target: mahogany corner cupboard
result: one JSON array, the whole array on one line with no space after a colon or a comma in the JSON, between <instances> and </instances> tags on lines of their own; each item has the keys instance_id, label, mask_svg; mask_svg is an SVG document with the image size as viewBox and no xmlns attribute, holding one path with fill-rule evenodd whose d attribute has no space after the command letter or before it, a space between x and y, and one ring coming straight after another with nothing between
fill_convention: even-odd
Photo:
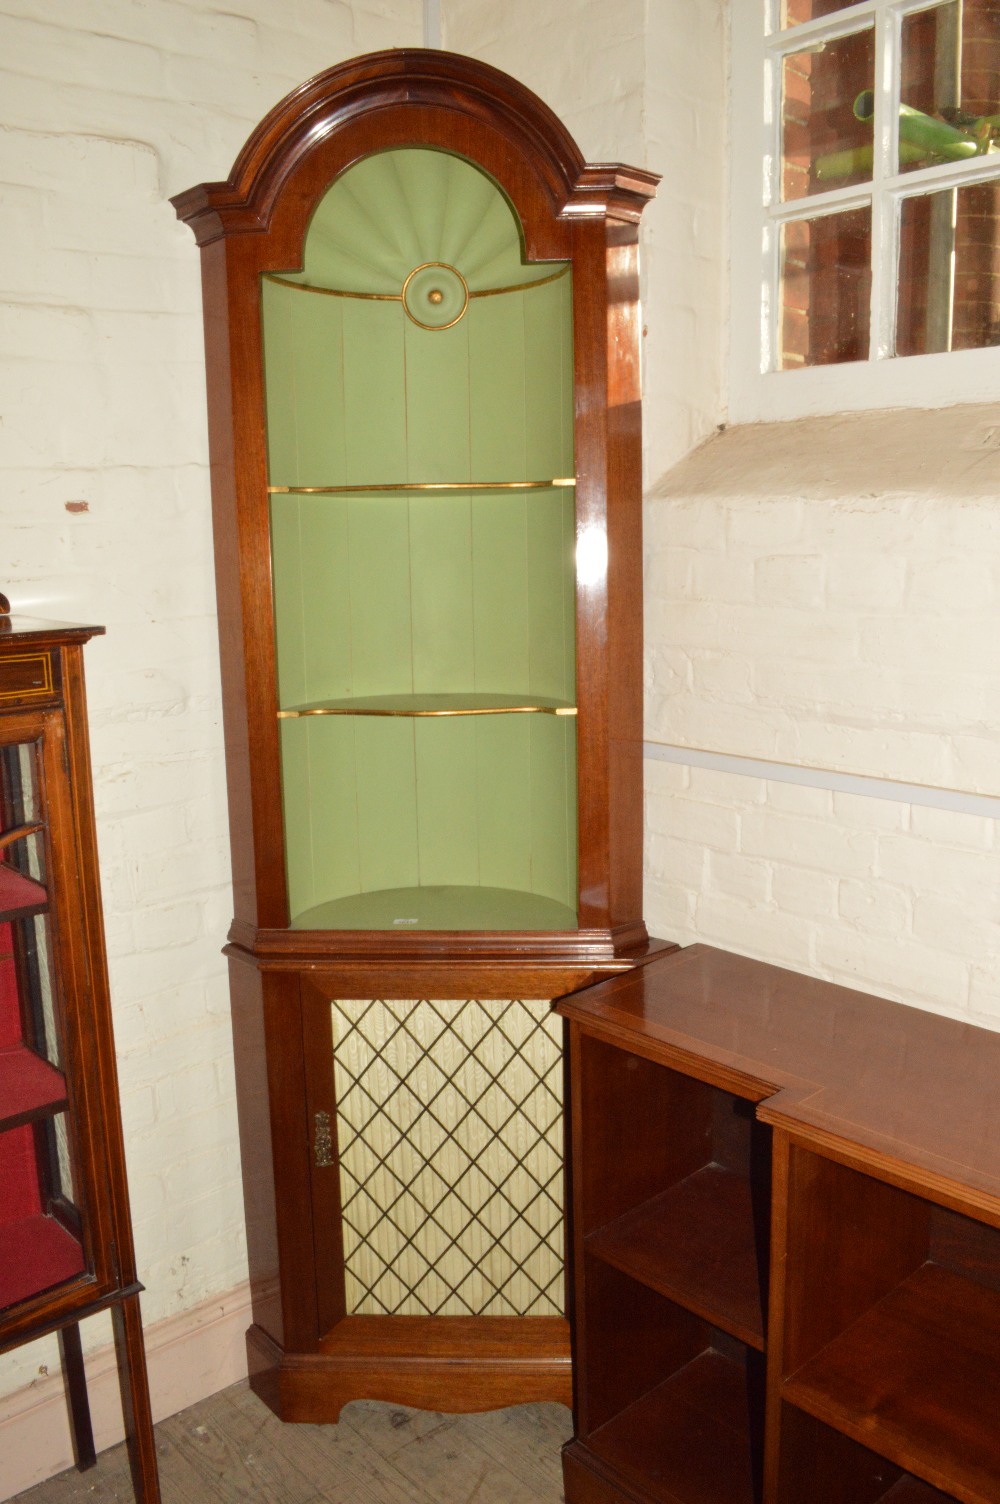
<instances>
[{"instance_id":1,"label":"mahogany corner cupboard","mask_svg":"<svg viewBox=\"0 0 1000 1504\"><path fill-rule=\"evenodd\" d=\"M285 1419L332 1420L353 1396L462 1409L571 1394L563 1282L560 1028L549 1003L578 985L636 967L657 950L642 924L641 485L637 221L657 178L618 164L589 165L549 109L515 81L468 57L403 49L359 58L322 73L283 100L248 139L227 181L193 188L173 201L202 249L214 521L235 902L230 961L254 1324L247 1336L254 1386Z\"/></svg>"},{"instance_id":2,"label":"mahogany corner cupboard","mask_svg":"<svg viewBox=\"0 0 1000 1504\"><path fill-rule=\"evenodd\" d=\"M60 1337L75 1454L81 1469L95 1460L78 1322L102 1310L111 1311L133 1484L139 1504L159 1504L159 1491L129 1211L102 927L83 677L83 645L104 629L11 616L6 599L0 595L0 1353L55 1331Z\"/></svg>"}]
</instances>

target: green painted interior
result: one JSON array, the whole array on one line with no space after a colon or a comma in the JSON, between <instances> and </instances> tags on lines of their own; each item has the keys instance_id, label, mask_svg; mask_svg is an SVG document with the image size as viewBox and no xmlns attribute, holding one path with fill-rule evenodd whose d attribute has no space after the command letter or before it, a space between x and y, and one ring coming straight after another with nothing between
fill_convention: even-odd
<instances>
[{"instance_id":1,"label":"green painted interior","mask_svg":"<svg viewBox=\"0 0 1000 1504\"><path fill-rule=\"evenodd\" d=\"M378 493L271 496L271 531L279 690L281 708L384 697L442 695L575 704L574 494L571 488L392 493L393 483L539 480L573 475L572 289L569 274L532 286L559 267L524 265L517 217L492 181L462 159L424 150L402 150L367 159L345 173L323 199L307 236L303 280L316 285L398 293L408 272L427 259L453 263L473 287L512 286L512 291L471 300L464 318L450 330L421 330L397 302L326 296L267 278L262 281L270 480L273 486L380 486ZM508 928L571 926L576 909L575 720L551 715L500 715L422 719L357 716L308 717L281 721L286 854L292 922L327 927L385 928L385 891L432 888L452 895L422 908L421 927ZM524 911L520 899L455 898L462 887L534 895L541 901Z\"/></svg>"},{"instance_id":2,"label":"green painted interior","mask_svg":"<svg viewBox=\"0 0 1000 1504\"><path fill-rule=\"evenodd\" d=\"M457 267L472 290L511 286L546 278L555 268L551 265L524 262L520 225L507 200L489 177L462 156L420 147L374 154L353 165L326 194L315 211L306 241L303 269L284 274L308 284L361 292L397 294L411 270L431 260Z\"/></svg>"}]
</instances>

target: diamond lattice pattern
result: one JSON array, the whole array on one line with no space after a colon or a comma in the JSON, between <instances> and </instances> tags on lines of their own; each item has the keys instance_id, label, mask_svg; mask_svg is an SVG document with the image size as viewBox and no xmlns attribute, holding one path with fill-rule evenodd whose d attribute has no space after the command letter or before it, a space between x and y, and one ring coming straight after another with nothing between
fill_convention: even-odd
<instances>
[{"instance_id":1,"label":"diamond lattice pattern","mask_svg":"<svg viewBox=\"0 0 1000 1504\"><path fill-rule=\"evenodd\" d=\"M561 1024L545 1002L351 1000L333 1002L335 1076L348 1310L356 1314L549 1315L563 1313L562 1106Z\"/></svg>"}]
</instances>

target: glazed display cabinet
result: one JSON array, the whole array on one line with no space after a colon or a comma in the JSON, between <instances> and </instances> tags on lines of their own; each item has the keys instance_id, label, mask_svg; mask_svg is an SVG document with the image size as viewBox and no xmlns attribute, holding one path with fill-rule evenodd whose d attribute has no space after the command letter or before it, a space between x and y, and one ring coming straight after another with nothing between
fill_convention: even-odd
<instances>
[{"instance_id":1,"label":"glazed display cabinet","mask_svg":"<svg viewBox=\"0 0 1000 1504\"><path fill-rule=\"evenodd\" d=\"M103 628L65 625L10 615L7 601L0 595L0 1353L54 1331L60 1337L76 1459L83 1469L95 1460L78 1322L95 1312L111 1309L134 1486L139 1504L158 1504L159 1494L129 1215L105 962L90 779L82 658L83 645Z\"/></svg>"},{"instance_id":2,"label":"glazed display cabinet","mask_svg":"<svg viewBox=\"0 0 1000 1504\"><path fill-rule=\"evenodd\" d=\"M653 952L641 916L642 772L638 220L657 179L621 165L588 166L552 112L511 78L449 53L400 50L358 59L321 74L278 105L248 140L227 181L190 190L174 201L202 248L216 554L236 911L229 944L254 1311L249 1341L255 1385L285 1418L334 1419L345 1400L366 1395L457 1409L570 1394L563 1272L560 1029L549 1002L577 985L642 964Z\"/></svg>"}]
</instances>

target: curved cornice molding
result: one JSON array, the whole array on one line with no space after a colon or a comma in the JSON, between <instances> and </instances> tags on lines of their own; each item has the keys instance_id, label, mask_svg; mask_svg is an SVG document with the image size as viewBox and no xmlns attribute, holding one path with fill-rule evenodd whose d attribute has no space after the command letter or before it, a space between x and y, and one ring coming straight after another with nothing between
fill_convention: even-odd
<instances>
[{"instance_id":1,"label":"curved cornice molding","mask_svg":"<svg viewBox=\"0 0 1000 1504\"><path fill-rule=\"evenodd\" d=\"M637 220L660 179L655 174L618 164L587 164L572 137L548 106L516 80L484 63L455 54L426 49L402 49L371 54L336 65L298 87L269 112L242 147L227 181L196 186L172 198L178 217L190 225L200 245L224 236L266 231L282 184L303 160L324 143L366 117L406 109L455 113L494 130L499 128L533 171L559 217Z\"/></svg>"}]
</instances>

